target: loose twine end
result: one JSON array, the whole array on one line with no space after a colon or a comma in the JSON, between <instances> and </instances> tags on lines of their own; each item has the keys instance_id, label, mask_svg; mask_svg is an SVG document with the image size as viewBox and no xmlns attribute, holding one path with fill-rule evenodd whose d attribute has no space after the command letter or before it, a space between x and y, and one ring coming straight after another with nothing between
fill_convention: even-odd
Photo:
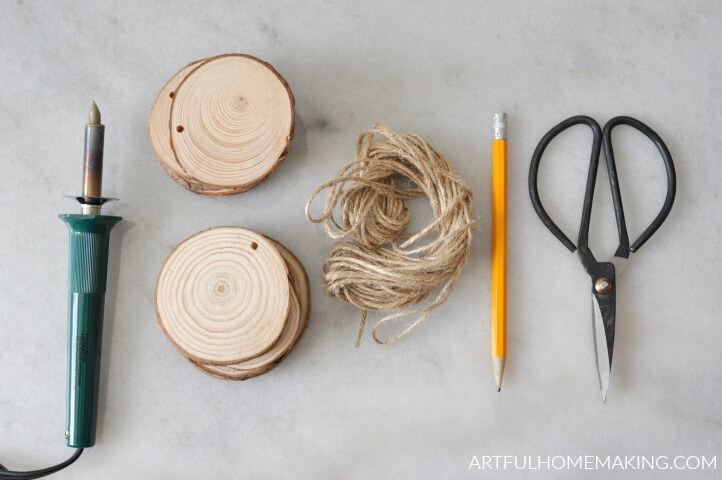
<instances>
[{"instance_id":1,"label":"loose twine end","mask_svg":"<svg viewBox=\"0 0 722 480\"><path fill-rule=\"evenodd\" d=\"M367 312L366 310L362 310L361 318L360 322L359 329L355 345L356 348L359 348L365 326L367 316Z\"/></svg>"}]
</instances>

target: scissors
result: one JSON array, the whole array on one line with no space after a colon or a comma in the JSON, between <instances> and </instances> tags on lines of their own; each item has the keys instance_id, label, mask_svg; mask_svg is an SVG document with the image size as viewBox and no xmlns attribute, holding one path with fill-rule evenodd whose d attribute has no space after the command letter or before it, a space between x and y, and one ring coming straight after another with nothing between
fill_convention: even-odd
<instances>
[{"instance_id":1,"label":"scissors","mask_svg":"<svg viewBox=\"0 0 722 480\"><path fill-rule=\"evenodd\" d=\"M581 264L591 279L593 338L598 376L603 402L606 402L610 375L615 333L616 291L616 278L622 271L631 253L638 251L658 229L667 217L674 202L676 190L676 176L672 158L668 149L657 133L639 120L625 116L618 116L608 121L603 128L592 118L580 115L569 118L556 125L541 139L532 156L528 181L531 200L537 215L554 236L572 253L576 251ZM565 130L576 125L586 125L593 131L593 140L580 226L576 246L550 218L540 200L537 182L539 165L545 149L554 138ZM652 141L660 153L666 170L667 182L667 192L662 208L652 222L630 246L615 163L611 137L612 131L617 125L626 125L636 129ZM619 243L612 259L605 262L597 261L588 245L588 238L593 199L600 155L602 145L610 184Z\"/></svg>"}]
</instances>

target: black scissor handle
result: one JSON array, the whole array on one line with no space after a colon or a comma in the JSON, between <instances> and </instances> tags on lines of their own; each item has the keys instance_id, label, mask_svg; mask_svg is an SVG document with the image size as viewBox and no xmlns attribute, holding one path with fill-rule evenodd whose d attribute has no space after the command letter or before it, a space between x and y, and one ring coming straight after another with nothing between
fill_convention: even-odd
<instances>
[{"instance_id":1,"label":"black scissor handle","mask_svg":"<svg viewBox=\"0 0 722 480\"><path fill-rule=\"evenodd\" d=\"M532 203L538 215L544 224L564 246L572 252L579 249L583 258L594 260L588 247L588 237L593 199L601 147L603 143L618 233L619 243L615 256L627 258L630 251L637 251L659 227L670 212L676 192L676 178L672 158L664 142L653 130L643 123L630 117L621 116L611 119L602 130L595 120L586 116L575 116L561 122L550 130L540 141L532 156L529 175L529 190ZM570 240L549 217L540 200L537 183L539 165L545 149L554 138L569 127L580 124L587 125L593 132L593 141L577 245ZM611 130L621 123L635 128L650 139L658 149L665 165L668 186L666 198L661 210L651 224L630 247L611 140Z\"/></svg>"},{"instance_id":2,"label":"black scissor handle","mask_svg":"<svg viewBox=\"0 0 722 480\"><path fill-rule=\"evenodd\" d=\"M605 125L603 131L603 143L605 155L615 209L623 212L620 189L617 177L616 168L611 138L613 128L621 124L630 126L639 131L652 141L657 148L662 158L665 167L667 179L667 191L664 203L660 211L651 223L633 243L629 249L632 253L638 251L642 246L657 230L668 216L673 205L676 193L676 175L672 157L665 143L657 133L641 121L627 116L618 116L608 121ZM626 236L626 228L622 212L622 227Z\"/></svg>"},{"instance_id":3,"label":"black scissor handle","mask_svg":"<svg viewBox=\"0 0 722 480\"><path fill-rule=\"evenodd\" d=\"M592 201L596 181L597 169L602 143L602 129L595 120L587 116L580 115L568 118L555 126L544 135L537 146L532 156L529 174L529 190L532 203L537 214L543 223L560 242L572 252L576 252L577 248L586 249L588 244L588 235ZM551 219L542 204L539 194L537 182L539 165L544 152L551 141L566 129L579 124L587 125L593 132L593 140L582 215L582 220L579 232L578 246L571 241Z\"/></svg>"}]
</instances>

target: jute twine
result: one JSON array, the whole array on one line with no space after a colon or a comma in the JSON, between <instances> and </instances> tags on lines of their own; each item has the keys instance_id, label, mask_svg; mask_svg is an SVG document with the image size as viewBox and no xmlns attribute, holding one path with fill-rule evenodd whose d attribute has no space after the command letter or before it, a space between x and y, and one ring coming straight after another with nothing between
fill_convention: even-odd
<instances>
[{"instance_id":1,"label":"jute twine","mask_svg":"<svg viewBox=\"0 0 722 480\"><path fill-rule=\"evenodd\" d=\"M360 344L368 311L406 309L388 314L376 322L372 329L372 336L379 345L391 345L406 335L427 317L430 312L448 299L470 255L472 233L479 225L472 217L472 191L454 171L444 155L417 135L395 133L380 124L359 135L355 159L341 170L336 177L320 186L311 194L305 208L308 221L322 223L329 237L341 240L332 250L324 265L324 280L329 294L354 305L363 311L356 346ZM428 198L433 214L433 221L415 234L405 233L411 217L404 200L422 195ZM399 333L389 338L379 338L378 329L386 323L414 315L419 315ZM329 192L320 216L311 216L310 209L313 199L327 188ZM425 300L440 285L440 289L432 303L412 309L407 308ZM341 218L340 222L333 217L338 205Z\"/></svg>"}]
</instances>

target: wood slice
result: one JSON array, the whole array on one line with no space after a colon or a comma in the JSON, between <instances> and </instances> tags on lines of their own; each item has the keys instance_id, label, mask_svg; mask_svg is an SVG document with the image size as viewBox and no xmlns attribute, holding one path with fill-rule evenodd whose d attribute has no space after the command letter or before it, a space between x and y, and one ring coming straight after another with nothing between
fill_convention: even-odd
<instances>
[{"instance_id":1,"label":"wood slice","mask_svg":"<svg viewBox=\"0 0 722 480\"><path fill-rule=\"evenodd\" d=\"M239 191L247 189L264 179L285 157L294 131L294 98L286 82L269 64L249 55L236 54L214 57L198 65L183 78L177 88L171 105L169 129L171 149L186 181L190 179L215 194L224 189ZM190 189L205 194L207 190L195 190L189 181Z\"/></svg>"},{"instance_id":2,"label":"wood slice","mask_svg":"<svg viewBox=\"0 0 722 480\"><path fill-rule=\"evenodd\" d=\"M196 234L180 243L169 255L162 268L157 282L155 298L158 321L167 336L185 356L205 365L230 365L254 358L270 349L278 340L286 324L290 306L290 291L287 267L276 246L261 234L239 227L216 227Z\"/></svg>"},{"instance_id":3,"label":"wood slice","mask_svg":"<svg viewBox=\"0 0 722 480\"><path fill-rule=\"evenodd\" d=\"M161 165L172 179L187 189L196 192L201 192L207 195L225 195L239 193L244 190L221 188L205 185L196 181L185 172L177 161L170 145L170 134L169 121L172 102L178 87L184 78L199 65L207 60L201 60L192 63L179 71L174 76L160 91L152 107L148 122L148 132L151 145L160 161Z\"/></svg>"},{"instance_id":4,"label":"wood slice","mask_svg":"<svg viewBox=\"0 0 722 480\"><path fill-rule=\"evenodd\" d=\"M205 373L218 378L232 380L245 380L266 373L278 364L292 348L305 330L308 323L310 312L310 290L307 274L301 262L284 245L269 238L279 250L287 265L292 295L291 309L289 313L289 319L279 340L273 347L263 354L253 359L235 364L221 366L200 364L192 359L188 359L194 366Z\"/></svg>"},{"instance_id":5,"label":"wood slice","mask_svg":"<svg viewBox=\"0 0 722 480\"><path fill-rule=\"evenodd\" d=\"M299 301L296 293L292 291L290 297L290 309L286 325L279 339L274 346L262 354L252 359L232 365L205 365L190 359L188 360L202 371L219 378L238 380L244 380L265 373L275 366L278 362L294 345L296 338L296 333L301 330L300 326L302 321Z\"/></svg>"}]
</instances>

